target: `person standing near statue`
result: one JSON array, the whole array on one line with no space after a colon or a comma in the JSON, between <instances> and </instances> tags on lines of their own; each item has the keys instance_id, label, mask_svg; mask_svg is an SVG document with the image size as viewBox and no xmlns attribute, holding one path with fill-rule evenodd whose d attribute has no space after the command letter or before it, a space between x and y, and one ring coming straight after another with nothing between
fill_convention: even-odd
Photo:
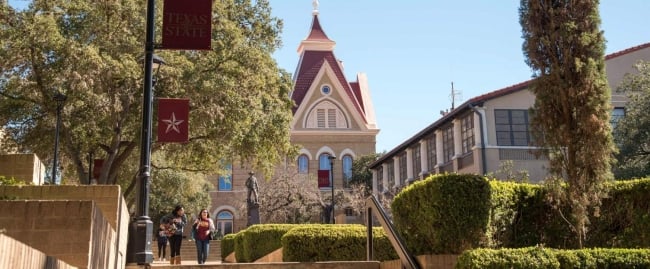
<instances>
[{"instance_id":1,"label":"person standing near statue","mask_svg":"<svg viewBox=\"0 0 650 269\"><path fill-rule=\"evenodd\" d=\"M257 179L256 178L253 171L251 171L250 170L248 179L247 179L245 184L248 189L247 200L248 204L259 204L258 187ZM251 200L251 195L253 196L252 198Z\"/></svg>"}]
</instances>

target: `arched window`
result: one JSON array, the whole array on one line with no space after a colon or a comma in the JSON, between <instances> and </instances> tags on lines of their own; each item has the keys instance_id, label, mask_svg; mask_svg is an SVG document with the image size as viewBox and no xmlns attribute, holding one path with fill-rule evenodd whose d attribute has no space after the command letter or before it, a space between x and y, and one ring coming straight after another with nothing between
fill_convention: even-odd
<instances>
[{"instance_id":1,"label":"arched window","mask_svg":"<svg viewBox=\"0 0 650 269\"><path fill-rule=\"evenodd\" d=\"M233 233L233 222L234 218L232 213L228 211L220 211L217 215L216 225L216 229L224 236L228 234Z\"/></svg>"},{"instance_id":2,"label":"arched window","mask_svg":"<svg viewBox=\"0 0 650 269\"><path fill-rule=\"evenodd\" d=\"M225 168L225 170L224 174L220 175L219 176L219 182L218 189L220 191L232 191L232 164L227 164Z\"/></svg>"},{"instance_id":3,"label":"arched window","mask_svg":"<svg viewBox=\"0 0 650 269\"><path fill-rule=\"evenodd\" d=\"M298 173L305 174L307 174L309 171L309 158L304 154L303 154L298 157L298 164L297 162L298 168Z\"/></svg>"},{"instance_id":4,"label":"arched window","mask_svg":"<svg viewBox=\"0 0 650 269\"><path fill-rule=\"evenodd\" d=\"M352 176L352 165L353 161L352 156L348 155L344 155L342 159L342 171L344 182L346 188L349 187L349 181L351 180Z\"/></svg>"},{"instance_id":5,"label":"arched window","mask_svg":"<svg viewBox=\"0 0 650 269\"><path fill-rule=\"evenodd\" d=\"M327 153L324 153L319 156L319 170L326 170L331 171L330 161L328 157L331 155ZM332 187L332 177L330 177L329 184L328 188L329 187Z\"/></svg>"}]
</instances>

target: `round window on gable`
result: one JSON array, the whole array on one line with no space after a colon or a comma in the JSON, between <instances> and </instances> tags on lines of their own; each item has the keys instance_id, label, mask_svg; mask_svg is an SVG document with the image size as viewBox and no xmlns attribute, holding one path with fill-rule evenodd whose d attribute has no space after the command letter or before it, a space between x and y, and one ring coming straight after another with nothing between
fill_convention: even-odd
<instances>
[{"instance_id":1,"label":"round window on gable","mask_svg":"<svg viewBox=\"0 0 650 269\"><path fill-rule=\"evenodd\" d=\"M321 87L321 90L323 94L327 94L326 95L331 93L331 90L329 86L325 85Z\"/></svg>"}]
</instances>

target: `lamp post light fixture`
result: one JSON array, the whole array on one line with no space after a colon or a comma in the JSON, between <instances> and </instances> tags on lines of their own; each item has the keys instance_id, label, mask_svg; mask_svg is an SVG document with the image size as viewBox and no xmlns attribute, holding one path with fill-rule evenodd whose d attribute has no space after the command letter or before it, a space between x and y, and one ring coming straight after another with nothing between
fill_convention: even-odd
<instances>
[{"instance_id":1,"label":"lamp post light fixture","mask_svg":"<svg viewBox=\"0 0 650 269\"><path fill-rule=\"evenodd\" d=\"M57 91L53 97L53 100L56 101L57 106L56 109L56 119L55 136L54 151L52 171L52 180L51 184L56 184L56 177L58 165L58 156L59 140L59 136L61 121L60 114L67 97L63 94L61 92Z\"/></svg>"},{"instance_id":2,"label":"lamp post light fixture","mask_svg":"<svg viewBox=\"0 0 650 269\"><path fill-rule=\"evenodd\" d=\"M152 57L152 69L155 70L155 76L152 76L152 89L154 88L157 81L157 77L161 66L166 64L166 63L163 59L163 58L155 54L153 54Z\"/></svg>"},{"instance_id":3,"label":"lamp post light fixture","mask_svg":"<svg viewBox=\"0 0 650 269\"><path fill-rule=\"evenodd\" d=\"M331 201L330 212L331 223L335 225L334 212L335 205L334 192L334 177L333 170L334 172L333 165L333 161L337 158L333 155L328 156L328 157L330 164L330 172L331 192Z\"/></svg>"},{"instance_id":4,"label":"lamp post light fixture","mask_svg":"<svg viewBox=\"0 0 650 269\"><path fill-rule=\"evenodd\" d=\"M152 72L155 66L158 72L160 65L165 62L153 53L155 48L154 38L155 32L154 24L155 12L155 0L147 0L147 5L144 68L144 80L141 137L141 147L139 167L137 182L137 197L136 218L130 226L127 262L133 262L143 265L150 265L153 261L153 254L151 246L153 230L153 223L149 216L149 193L150 181L151 145L153 94L153 85L154 81Z\"/></svg>"}]
</instances>

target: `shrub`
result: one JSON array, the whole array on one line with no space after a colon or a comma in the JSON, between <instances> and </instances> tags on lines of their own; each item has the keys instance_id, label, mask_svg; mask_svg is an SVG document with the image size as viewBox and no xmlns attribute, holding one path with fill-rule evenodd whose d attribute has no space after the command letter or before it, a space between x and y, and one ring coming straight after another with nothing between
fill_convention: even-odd
<instances>
[{"instance_id":1,"label":"shrub","mask_svg":"<svg viewBox=\"0 0 650 269\"><path fill-rule=\"evenodd\" d=\"M244 262L245 257L247 257L247 250L244 246L243 242L244 236L244 232L247 230L241 230L235 235L234 240L234 245L235 257L238 263L239 262Z\"/></svg>"},{"instance_id":2,"label":"shrub","mask_svg":"<svg viewBox=\"0 0 650 269\"><path fill-rule=\"evenodd\" d=\"M236 250L235 249L235 238L236 234L231 233L224 236L221 241L221 255L222 261L231 253Z\"/></svg>"},{"instance_id":3,"label":"shrub","mask_svg":"<svg viewBox=\"0 0 650 269\"><path fill-rule=\"evenodd\" d=\"M638 248L642 247L646 248L650 247L650 199L647 198L650 191L650 178L625 181L616 181L610 190L609 197L604 199L601 206L600 217L592 218L590 229L587 235L587 240L585 244L590 247Z\"/></svg>"},{"instance_id":4,"label":"shrub","mask_svg":"<svg viewBox=\"0 0 650 269\"><path fill-rule=\"evenodd\" d=\"M241 262L253 262L258 259L282 247L281 240L282 236L291 229L299 225L294 224L262 224L258 225L254 225L249 227L243 232L242 247L247 250L243 256Z\"/></svg>"},{"instance_id":5,"label":"shrub","mask_svg":"<svg viewBox=\"0 0 650 269\"><path fill-rule=\"evenodd\" d=\"M558 268L562 269L585 268L607 268L612 269L635 268L650 268L650 250L646 249L592 249L570 250L559 250L547 248L532 247L517 249L502 249L498 250L490 249L479 249L469 250L465 252L459 257L455 269L500 268L506 269L531 268Z\"/></svg>"},{"instance_id":6,"label":"shrub","mask_svg":"<svg viewBox=\"0 0 650 269\"><path fill-rule=\"evenodd\" d=\"M395 225L411 253L415 255L428 254L458 254L467 249L478 247L485 240L490 208L490 188L487 180L481 176L467 174L463 175L449 174L434 175L422 181L418 181L402 190L395 198L391 206Z\"/></svg>"},{"instance_id":7,"label":"shrub","mask_svg":"<svg viewBox=\"0 0 650 269\"><path fill-rule=\"evenodd\" d=\"M307 225L293 228L282 237L283 255L284 262L306 262L329 261L361 261L366 260L366 227L359 225ZM375 260L383 261L388 260L397 259L397 255L392 249L390 242L381 228L375 227L373 230L373 243Z\"/></svg>"}]
</instances>

